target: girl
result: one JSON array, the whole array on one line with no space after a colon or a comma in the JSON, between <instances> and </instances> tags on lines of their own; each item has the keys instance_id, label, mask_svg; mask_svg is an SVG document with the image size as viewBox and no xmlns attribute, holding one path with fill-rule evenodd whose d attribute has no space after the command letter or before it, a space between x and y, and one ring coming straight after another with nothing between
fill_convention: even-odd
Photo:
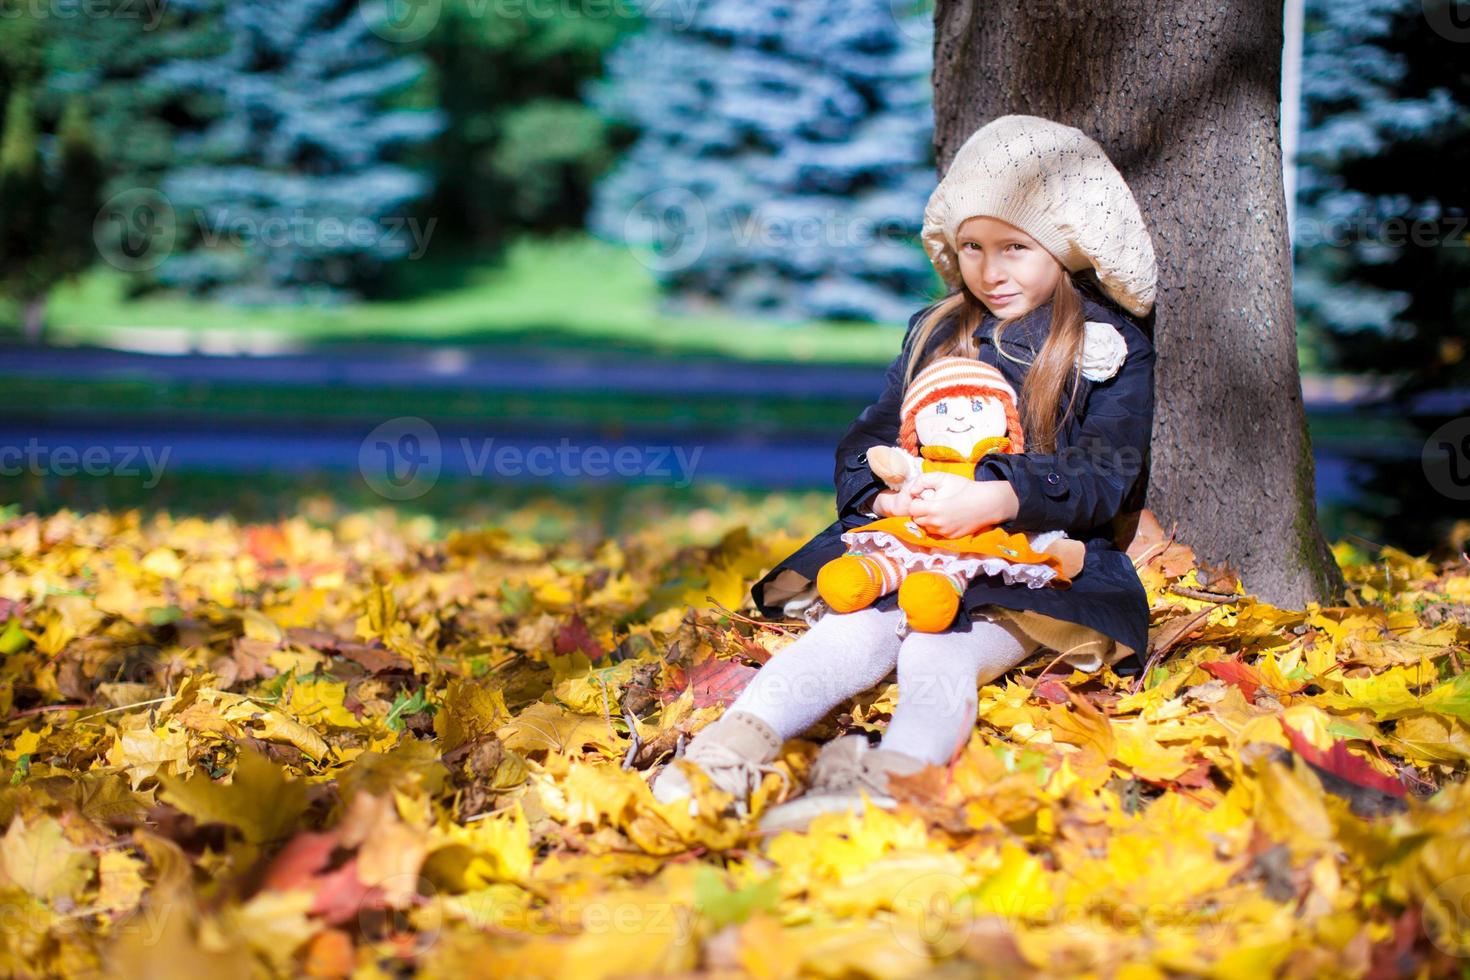
<instances>
[{"instance_id":1,"label":"girl","mask_svg":"<svg viewBox=\"0 0 1470 980\"><path fill-rule=\"evenodd\" d=\"M1044 646L1081 670L1096 670L1146 647L1147 597L1130 561L1114 541L1141 504L1152 421L1154 349L1132 318L1147 316L1153 305L1156 275L1152 244L1131 191L1098 144L1077 129L1034 116L1008 115L986 124L966 141L926 205L921 239L950 293L913 316L881 397L855 419L836 449L837 520L752 586L753 600L766 617L803 615L811 629L771 658L721 718L700 731L682 758L663 768L652 789L665 803L690 794L689 766L700 767L746 813L748 796L767 772L787 773L772 763L785 740L807 730L837 705L879 683L896 667L900 698L878 747L857 733L823 745L812 767L809 791L765 813L764 830L799 829L820 811L860 809L864 794L879 806L894 807L887 776L947 764L973 733L978 689ZM931 534L955 538L998 523L1013 532L1058 529L1086 543L1084 568L1067 590L1033 589L982 574L969 582L953 626L942 632L907 632L893 592L854 612L834 612L817 596L814 580L822 565L844 553L843 532L879 517L906 515ZM973 357L999 370L1020 396L1025 452L986 455L970 479L948 472L927 472L911 486L891 491L867 466L866 450L897 441L905 390L919 368L940 356Z\"/></svg>"}]
</instances>

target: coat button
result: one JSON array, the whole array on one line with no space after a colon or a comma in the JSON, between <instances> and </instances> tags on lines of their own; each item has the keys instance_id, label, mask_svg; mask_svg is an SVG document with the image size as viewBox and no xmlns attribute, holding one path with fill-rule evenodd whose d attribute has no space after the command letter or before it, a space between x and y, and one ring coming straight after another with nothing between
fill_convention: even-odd
<instances>
[{"instance_id":1,"label":"coat button","mask_svg":"<svg viewBox=\"0 0 1470 980\"><path fill-rule=\"evenodd\" d=\"M1060 483L1060 476L1054 472L1048 474L1045 479L1048 484L1055 486Z\"/></svg>"},{"instance_id":2,"label":"coat button","mask_svg":"<svg viewBox=\"0 0 1470 980\"><path fill-rule=\"evenodd\" d=\"M1049 472L1043 479L1043 492L1054 499L1060 499L1066 495L1067 487L1059 474L1055 472Z\"/></svg>"}]
</instances>

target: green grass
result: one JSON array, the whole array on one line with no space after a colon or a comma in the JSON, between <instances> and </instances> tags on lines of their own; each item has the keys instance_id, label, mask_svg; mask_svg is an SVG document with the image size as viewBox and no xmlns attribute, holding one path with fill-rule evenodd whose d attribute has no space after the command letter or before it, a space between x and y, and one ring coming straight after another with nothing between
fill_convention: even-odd
<instances>
[{"instance_id":1,"label":"green grass","mask_svg":"<svg viewBox=\"0 0 1470 980\"><path fill-rule=\"evenodd\" d=\"M665 355L712 355L751 360L887 364L897 351L902 325L836 321L782 322L711 312L678 312L665 308L654 277L628 249L580 233L551 238L523 239L512 244L498 263L484 257L428 259L396 265L384 286L396 298L331 307L238 307L161 293L129 299L127 277L106 267L94 268L77 281L58 288L51 298L47 327L54 341L108 344L142 328L185 331L194 341L216 346L233 334L283 335L308 343L362 340L451 341L627 350ZM0 322L14 323L14 311L0 310Z\"/></svg>"}]
</instances>

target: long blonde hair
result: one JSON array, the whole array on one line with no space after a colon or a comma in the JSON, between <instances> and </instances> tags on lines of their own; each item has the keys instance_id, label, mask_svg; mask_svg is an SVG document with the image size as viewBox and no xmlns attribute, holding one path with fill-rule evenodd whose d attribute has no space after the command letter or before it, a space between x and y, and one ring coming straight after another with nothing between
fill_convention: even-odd
<instances>
[{"instance_id":1,"label":"long blonde hair","mask_svg":"<svg viewBox=\"0 0 1470 980\"><path fill-rule=\"evenodd\" d=\"M1075 277L1064 268L1051 299L1051 319L1047 337L1035 360L1029 363L1007 354L1000 344L1005 328L1019 317L1002 317L995 327L996 353L1020 364L1030 365L1020 393L1022 420L1029 450L1055 453L1057 433L1074 410L1080 373L1080 355L1085 333L1085 318L1078 278L1085 282L1089 269ZM906 390L925 359L923 355L936 331L949 322L951 331L934 356L978 357L978 344L973 336L987 310L963 282L958 289L939 301L915 328L911 350L905 365L904 386ZM1071 382L1065 413L1058 414L1070 378Z\"/></svg>"}]
</instances>

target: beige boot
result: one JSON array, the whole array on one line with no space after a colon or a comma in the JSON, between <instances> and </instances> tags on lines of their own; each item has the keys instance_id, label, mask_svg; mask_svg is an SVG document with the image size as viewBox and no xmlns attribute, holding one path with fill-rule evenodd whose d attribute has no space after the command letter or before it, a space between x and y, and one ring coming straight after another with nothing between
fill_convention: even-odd
<instances>
[{"instance_id":1,"label":"beige boot","mask_svg":"<svg viewBox=\"0 0 1470 980\"><path fill-rule=\"evenodd\" d=\"M733 806L738 816L745 817L749 811L749 798L768 772L776 772L788 786L790 778L782 768L769 764L779 753L783 740L764 720L747 711L729 711L700 731L689 744L683 756L666 765L652 783L653 796L661 802L670 803L686 796L690 797L689 813L697 816L699 803L692 796L692 783L680 763L698 766L708 775L712 783L734 797Z\"/></svg>"},{"instance_id":2,"label":"beige boot","mask_svg":"<svg viewBox=\"0 0 1470 980\"><path fill-rule=\"evenodd\" d=\"M887 778L890 773L907 775L925 768L928 763L900 752L872 747L864 734L852 734L832 741L823 746L813 764L810 785L805 793L766 812L760 821L759 830L765 834L789 830L802 831L818 814L838 811L860 813L862 809L862 794L866 793L874 805L887 809L893 809L898 803L889 790Z\"/></svg>"}]
</instances>

